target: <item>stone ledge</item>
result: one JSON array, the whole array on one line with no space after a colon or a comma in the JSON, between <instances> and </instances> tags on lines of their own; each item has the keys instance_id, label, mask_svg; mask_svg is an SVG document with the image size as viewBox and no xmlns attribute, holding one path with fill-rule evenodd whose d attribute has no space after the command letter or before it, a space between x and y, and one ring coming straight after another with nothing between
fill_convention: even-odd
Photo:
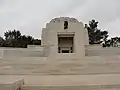
<instances>
[{"instance_id":1,"label":"stone ledge","mask_svg":"<svg viewBox=\"0 0 120 90\"><path fill-rule=\"evenodd\" d=\"M98 85L85 86L86 85L82 86L34 86L36 85L32 86L33 85L29 86L25 85L23 87L22 85L22 90L109 90L107 89L112 90L120 90L120 85L102 85L96 86Z\"/></svg>"}]
</instances>

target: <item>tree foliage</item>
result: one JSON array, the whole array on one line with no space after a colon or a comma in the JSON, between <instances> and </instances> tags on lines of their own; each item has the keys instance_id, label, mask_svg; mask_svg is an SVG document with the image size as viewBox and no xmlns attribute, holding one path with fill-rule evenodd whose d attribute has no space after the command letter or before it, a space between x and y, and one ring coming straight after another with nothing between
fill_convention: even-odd
<instances>
[{"instance_id":1,"label":"tree foliage","mask_svg":"<svg viewBox=\"0 0 120 90\"><path fill-rule=\"evenodd\" d=\"M0 38L0 47L3 46L4 42L4 40L1 36Z\"/></svg>"},{"instance_id":2,"label":"tree foliage","mask_svg":"<svg viewBox=\"0 0 120 90\"><path fill-rule=\"evenodd\" d=\"M9 47L17 47L26 48L28 44L31 45L40 45L41 44L41 40L37 39L35 39L31 36L22 35L20 31L18 30L12 30L14 31L9 30L4 33L5 39L5 41L1 36L0 39L0 46Z\"/></svg>"},{"instance_id":3,"label":"tree foliage","mask_svg":"<svg viewBox=\"0 0 120 90\"><path fill-rule=\"evenodd\" d=\"M116 47L120 46L119 43L120 45L120 37L112 37L111 39L107 40L103 43L103 47Z\"/></svg>"},{"instance_id":4,"label":"tree foliage","mask_svg":"<svg viewBox=\"0 0 120 90\"><path fill-rule=\"evenodd\" d=\"M89 37L89 43L92 44L100 44L103 40L104 42L106 40L108 36L108 32L107 31L103 31L100 29L98 29L98 22L94 20L90 20L92 21L89 21L89 25L85 24L85 28L87 28ZM102 40L102 41L101 41L101 40Z\"/></svg>"}]
</instances>

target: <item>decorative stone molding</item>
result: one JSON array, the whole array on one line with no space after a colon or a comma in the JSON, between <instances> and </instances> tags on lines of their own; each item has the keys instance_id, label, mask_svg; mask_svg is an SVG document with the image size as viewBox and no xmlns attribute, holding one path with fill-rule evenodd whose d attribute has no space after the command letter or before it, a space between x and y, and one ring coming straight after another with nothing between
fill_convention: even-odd
<instances>
[{"instance_id":1,"label":"decorative stone molding","mask_svg":"<svg viewBox=\"0 0 120 90\"><path fill-rule=\"evenodd\" d=\"M50 21L50 23L61 22L67 21L71 23L75 23L79 22L77 19L68 17L61 17L59 18L55 18Z\"/></svg>"}]
</instances>

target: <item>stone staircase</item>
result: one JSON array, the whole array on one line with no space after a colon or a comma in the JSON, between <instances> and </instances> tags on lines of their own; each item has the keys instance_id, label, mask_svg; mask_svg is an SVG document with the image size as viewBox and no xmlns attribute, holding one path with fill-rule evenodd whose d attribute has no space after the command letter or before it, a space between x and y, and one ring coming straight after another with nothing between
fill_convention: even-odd
<instances>
[{"instance_id":1,"label":"stone staircase","mask_svg":"<svg viewBox=\"0 0 120 90\"><path fill-rule=\"evenodd\" d=\"M78 75L101 74L120 74L120 56L107 56L103 57L97 56L90 56L92 57L86 56L84 62L79 60L48 60L44 57L41 58L37 57L26 57L22 58L6 59L0 60L0 75L70 75Z\"/></svg>"},{"instance_id":2,"label":"stone staircase","mask_svg":"<svg viewBox=\"0 0 120 90\"><path fill-rule=\"evenodd\" d=\"M86 57L85 60L85 64L78 62L80 61L72 60L58 60L53 62L49 62L44 58L39 59L39 57L29 57L17 59L1 60L0 61L0 90L120 90L120 61L119 56L115 56L103 57L95 56L93 57ZM25 79L24 80L20 85L18 82L20 79L18 78L22 78L21 80ZM2 79L4 82L5 83L1 82Z\"/></svg>"},{"instance_id":3,"label":"stone staircase","mask_svg":"<svg viewBox=\"0 0 120 90\"><path fill-rule=\"evenodd\" d=\"M1 58L0 61L0 90L120 90L120 54L120 50L116 48L107 49L109 48L107 48L103 50L102 48L88 48L87 54L83 63L83 60L66 59L48 60L47 61L47 57L39 57L39 51L36 52L37 54L30 57L32 53L23 57L11 57L11 58L7 55L8 51L6 52L7 58ZM116 53L113 56L112 53ZM14 52L15 53L10 53L12 54L16 53ZM40 54L43 56L45 55ZM2 53L1 56L3 55Z\"/></svg>"}]
</instances>

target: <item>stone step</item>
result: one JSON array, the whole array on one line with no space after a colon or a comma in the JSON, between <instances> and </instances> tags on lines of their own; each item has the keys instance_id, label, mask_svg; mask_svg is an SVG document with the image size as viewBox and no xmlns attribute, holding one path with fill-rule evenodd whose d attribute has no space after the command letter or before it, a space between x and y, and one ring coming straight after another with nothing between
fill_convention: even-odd
<instances>
[{"instance_id":1,"label":"stone step","mask_svg":"<svg viewBox=\"0 0 120 90\"><path fill-rule=\"evenodd\" d=\"M37 76L33 76L25 77L27 78L25 80L26 84L22 86L22 90L120 90L120 74L103 74L99 75L49 75Z\"/></svg>"},{"instance_id":2,"label":"stone step","mask_svg":"<svg viewBox=\"0 0 120 90\"><path fill-rule=\"evenodd\" d=\"M60 60L47 60L47 58L43 57L42 58L36 57L28 57L12 59L6 60L8 59L0 60L0 74L3 75L35 75L53 75L66 75L70 74L75 75L92 74L120 74L120 56L118 55L114 56L103 56L105 57L96 56L88 57L90 56L85 57L84 63L79 60L75 60L69 59L71 60L66 59Z\"/></svg>"},{"instance_id":3,"label":"stone step","mask_svg":"<svg viewBox=\"0 0 120 90\"><path fill-rule=\"evenodd\" d=\"M101 75L51 75L35 76L31 76L26 78L25 80L26 84L22 86L22 90L120 90L120 74L103 74Z\"/></svg>"},{"instance_id":4,"label":"stone step","mask_svg":"<svg viewBox=\"0 0 120 90\"><path fill-rule=\"evenodd\" d=\"M120 90L120 85L100 85L96 86L98 85L84 86L86 85L80 86L31 86L33 85L29 86L26 85L22 86L22 90Z\"/></svg>"},{"instance_id":5,"label":"stone step","mask_svg":"<svg viewBox=\"0 0 120 90\"><path fill-rule=\"evenodd\" d=\"M114 58L112 57L106 58L106 59L98 57L94 57L94 58L91 57L85 60L86 64L83 64L78 61L72 60L74 61L70 60L71 61L67 60L63 60L55 61L54 62L50 61L49 62L43 58L43 60L39 60L38 58L34 59L36 58L26 58L22 60L8 60L10 61L4 60L0 60L0 74L3 75L20 75L18 74L27 75L41 75L45 74L43 75L49 74L50 76L50 74L54 75L52 74L63 75L74 74L78 75L87 74L120 74L120 62L119 57Z\"/></svg>"},{"instance_id":6,"label":"stone step","mask_svg":"<svg viewBox=\"0 0 120 90\"><path fill-rule=\"evenodd\" d=\"M20 78L23 78L24 80L24 85L21 86L21 89L24 90L120 90L120 74L102 74L98 75L10 75L12 76L8 75L0 75L0 82L5 82L4 84L8 83L12 83L10 82L14 80L13 79L16 81L17 80ZM17 90L15 89L7 89L10 90Z\"/></svg>"}]
</instances>

